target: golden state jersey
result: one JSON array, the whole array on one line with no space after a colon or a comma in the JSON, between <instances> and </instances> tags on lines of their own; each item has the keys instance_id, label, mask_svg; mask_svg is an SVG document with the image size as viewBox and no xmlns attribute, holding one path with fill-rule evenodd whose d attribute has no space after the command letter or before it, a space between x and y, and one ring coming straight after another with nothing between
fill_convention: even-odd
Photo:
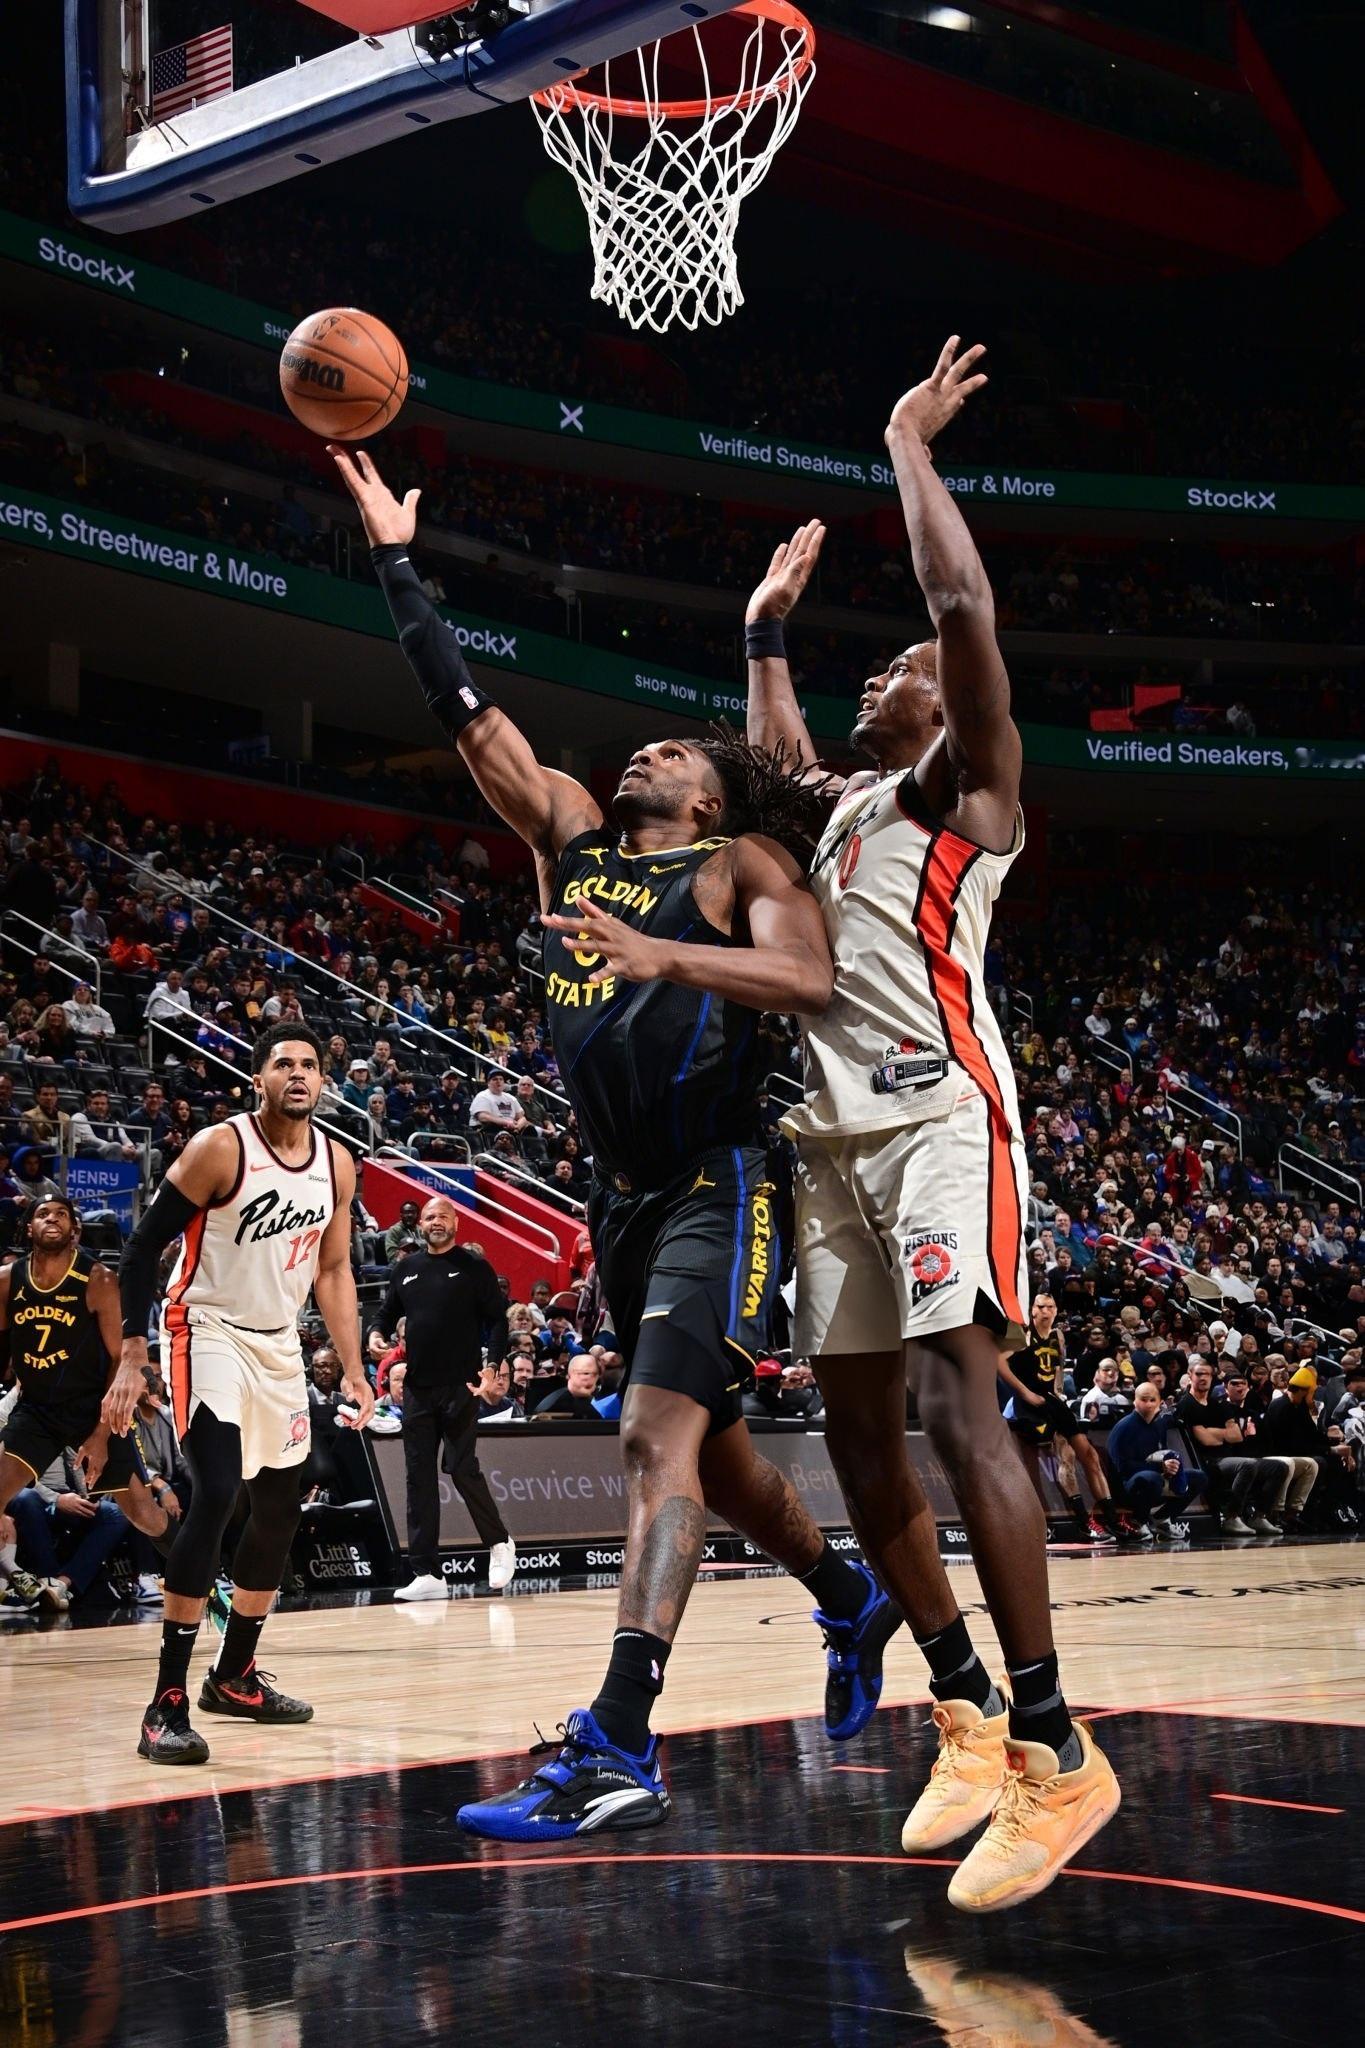
<instances>
[{"instance_id":1,"label":"golden state jersey","mask_svg":"<svg viewBox=\"0 0 1365 2048\"><path fill-rule=\"evenodd\" d=\"M991 914L1005 876L1024 843L1021 812L1007 853L991 854L953 833L930 813L912 768L851 788L836 805L820 841L810 879L823 914L834 964L834 994L823 1015L804 1020L805 1100L783 1122L799 1136L849 1136L938 1118L977 1091L988 1100L1000 1138L1019 1129L1016 1089L1005 1042L984 986L984 959Z\"/></svg>"},{"instance_id":2,"label":"golden state jersey","mask_svg":"<svg viewBox=\"0 0 1365 2048\"><path fill-rule=\"evenodd\" d=\"M336 1185L329 1139L314 1128L310 1158L296 1169L285 1164L268 1144L253 1113L228 1119L239 1146L238 1177L229 1195L197 1213L185 1232L167 1293L168 1324L176 1324L171 1311L202 1309L239 1328L259 1332L291 1330L316 1278L320 1242L336 1206Z\"/></svg>"},{"instance_id":3,"label":"golden state jersey","mask_svg":"<svg viewBox=\"0 0 1365 2048\"><path fill-rule=\"evenodd\" d=\"M25 1400L46 1408L67 1404L99 1406L108 1380L109 1360L97 1321L88 1304L88 1283L96 1262L90 1254L76 1250L63 1277L49 1288L40 1287L31 1275L29 1255L22 1256L11 1265L7 1316L9 1359Z\"/></svg>"},{"instance_id":4,"label":"golden state jersey","mask_svg":"<svg viewBox=\"0 0 1365 2048\"><path fill-rule=\"evenodd\" d=\"M694 1155L718 1143L740 1147L762 1143L757 1105L762 1065L757 1013L704 992L661 980L638 984L612 979L591 983L602 956L575 947L572 936L546 931L543 951L548 1019L563 1088L574 1108L586 1149L604 1178L618 1177L634 1188L662 1187L676 1177ZM621 851L611 826L604 824L569 841L560 857L550 908L565 913L584 896L652 937L725 947L736 943L704 918L692 893L695 875L728 840L720 837L638 856Z\"/></svg>"}]
</instances>

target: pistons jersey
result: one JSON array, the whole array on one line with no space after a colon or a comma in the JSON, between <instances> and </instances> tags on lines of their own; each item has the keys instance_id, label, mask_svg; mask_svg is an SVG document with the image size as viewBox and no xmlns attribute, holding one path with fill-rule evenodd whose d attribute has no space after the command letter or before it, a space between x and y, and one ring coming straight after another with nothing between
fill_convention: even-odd
<instances>
[{"instance_id":1,"label":"pistons jersey","mask_svg":"<svg viewBox=\"0 0 1365 2048\"><path fill-rule=\"evenodd\" d=\"M1015 1084L1002 1032L985 992L984 959L991 914L1006 874L1023 845L1022 813L1017 815L1012 844L1003 855L982 850L945 827L929 810L912 768L849 789L836 806L820 841L809 881L822 909L834 965L834 994L823 1015L804 1020L805 1099L783 1122L797 1136L849 1136L940 1117L976 1093L987 1099L999 1137L1017 1134L1019 1122Z\"/></svg>"},{"instance_id":2,"label":"pistons jersey","mask_svg":"<svg viewBox=\"0 0 1365 2048\"><path fill-rule=\"evenodd\" d=\"M167 1294L168 1323L175 1324L174 1311L204 1310L233 1326L257 1332L274 1332L292 1328L312 1289L317 1274L320 1243L336 1206L336 1184L329 1139L314 1129L309 1160L295 1168L284 1163L269 1144L254 1113L228 1119L239 1149L237 1178L229 1195L199 1211L186 1229Z\"/></svg>"}]
</instances>

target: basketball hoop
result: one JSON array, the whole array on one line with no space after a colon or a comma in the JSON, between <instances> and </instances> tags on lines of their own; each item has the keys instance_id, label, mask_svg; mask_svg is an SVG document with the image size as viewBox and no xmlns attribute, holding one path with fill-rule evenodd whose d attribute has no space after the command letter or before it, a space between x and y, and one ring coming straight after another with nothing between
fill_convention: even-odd
<instances>
[{"instance_id":1,"label":"basketball hoop","mask_svg":"<svg viewBox=\"0 0 1365 2048\"><path fill-rule=\"evenodd\" d=\"M532 95L547 153L573 176L588 217L594 264L593 297L613 307L632 328L717 325L744 302L734 252L741 203L762 181L795 122L814 74L815 30L790 0L742 0L733 15L748 24L735 82L726 89L714 82L700 23L603 65L600 85L585 86L586 72ZM665 98L660 90L662 68L693 57L700 71L701 93L691 98Z\"/></svg>"}]
</instances>

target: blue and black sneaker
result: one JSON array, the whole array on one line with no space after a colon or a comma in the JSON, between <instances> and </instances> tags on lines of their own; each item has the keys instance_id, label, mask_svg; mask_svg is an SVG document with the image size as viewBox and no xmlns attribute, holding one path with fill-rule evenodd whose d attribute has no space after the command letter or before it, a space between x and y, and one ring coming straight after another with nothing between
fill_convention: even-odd
<instances>
[{"instance_id":1,"label":"blue and black sneaker","mask_svg":"<svg viewBox=\"0 0 1365 2048\"><path fill-rule=\"evenodd\" d=\"M636 1757L611 1745L589 1711L572 1712L562 1731L566 1739L557 1756L515 1787L488 1800L468 1804L457 1810L457 1824L466 1832L490 1839L521 1842L561 1840L598 1831L635 1829L657 1825L668 1817L672 1805L660 1771L658 1737L652 1737L646 1753Z\"/></svg>"},{"instance_id":2,"label":"blue and black sneaker","mask_svg":"<svg viewBox=\"0 0 1365 2048\"><path fill-rule=\"evenodd\" d=\"M856 1620L829 1617L816 1608L812 1617L822 1633L827 1651L828 1671L825 1696L825 1727L830 1740L846 1742L861 1732L876 1710L883 1684L883 1652L888 1641L905 1619L862 1561L849 1560L867 1582L868 1597Z\"/></svg>"}]
</instances>

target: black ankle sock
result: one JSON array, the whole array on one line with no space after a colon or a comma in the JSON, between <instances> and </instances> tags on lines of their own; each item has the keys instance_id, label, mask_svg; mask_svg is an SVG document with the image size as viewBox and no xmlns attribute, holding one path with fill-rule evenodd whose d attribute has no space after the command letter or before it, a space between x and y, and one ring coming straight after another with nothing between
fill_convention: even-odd
<instances>
[{"instance_id":1,"label":"black ankle sock","mask_svg":"<svg viewBox=\"0 0 1365 2048\"><path fill-rule=\"evenodd\" d=\"M229 1614L221 1647L214 1666L214 1674L219 1680L235 1679L249 1671L255 1659L259 1639L267 1617L242 1615L234 1604Z\"/></svg>"},{"instance_id":2,"label":"black ankle sock","mask_svg":"<svg viewBox=\"0 0 1365 2048\"><path fill-rule=\"evenodd\" d=\"M1079 1494L1064 1496L1067 1508L1074 1521L1083 1527L1089 1527L1089 1515Z\"/></svg>"},{"instance_id":3,"label":"black ankle sock","mask_svg":"<svg viewBox=\"0 0 1365 2048\"><path fill-rule=\"evenodd\" d=\"M154 1697L158 1701L167 1690L187 1691L189 1664L199 1627L198 1623L183 1623L165 1620L163 1624L160 1658Z\"/></svg>"},{"instance_id":4,"label":"black ankle sock","mask_svg":"<svg viewBox=\"0 0 1365 2048\"><path fill-rule=\"evenodd\" d=\"M957 1699L969 1701L989 1717L999 1712L1003 1704L984 1665L974 1651L964 1618L959 1614L946 1628L925 1639L917 1639L918 1646L925 1655L931 1669L930 1690L937 1700Z\"/></svg>"},{"instance_id":5,"label":"black ankle sock","mask_svg":"<svg viewBox=\"0 0 1365 2048\"><path fill-rule=\"evenodd\" d=\"M1077 1768L1083 1757L1061 1690L1057 1656L1051 1652L1045 1659L1020 1667L1007 1667L1013 1693L1009 1716L1009 1728L1012 1738L1046 1744L1058 1754L1062 1770Z\"/></svg>"},{"instance_id":6,"label":"black ankle sock","mask_svg":"<svg viewBox=\"0 0 1365 2048\"><path fill-rule=\"evenodd\" d=\"M821 1613L832 1619L855 1621L870 1597L867 1581L848 1559L834 1553L826 1540L814 1565L806 1572L797 1575L800 1583L811 1592Z\"/></svg>"},{"instance_id":7,"label":"black ankle sock","mask_svg":"<svg viewBox=\"0 0 1365 2048\"><path fill-rule=\"evenodd\" d=\"M633 1629L618 1629L615 1634L608 1668L591 1712L608 1741L632 1755L643 1755L650 1741L649 1719L655 1700L663 1688L663 1675L671 1645L651 1633Z\"/></svg>"}]
</instances>

